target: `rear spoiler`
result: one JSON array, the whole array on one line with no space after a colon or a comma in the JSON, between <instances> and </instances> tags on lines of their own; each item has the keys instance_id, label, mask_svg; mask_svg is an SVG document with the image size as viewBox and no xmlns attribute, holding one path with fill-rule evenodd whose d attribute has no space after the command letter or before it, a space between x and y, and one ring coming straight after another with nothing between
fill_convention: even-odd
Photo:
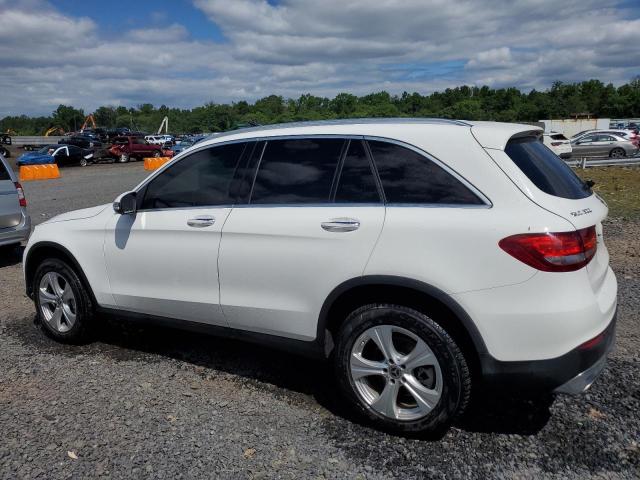
<instances>
[{"instance_id":1,"label":"rear spoiler","mask_svg":"<svg viewBox=\"0 0 640 480\"><path fill-rule=\"evenodd\" d=\"M532 137L542 138L543 133L543 129L535 126L523 124L515 124L488 122L471 122L471 133L481 146L488 149L504 150L509 140L513 138Z\"/></svg>"}]
</instances>

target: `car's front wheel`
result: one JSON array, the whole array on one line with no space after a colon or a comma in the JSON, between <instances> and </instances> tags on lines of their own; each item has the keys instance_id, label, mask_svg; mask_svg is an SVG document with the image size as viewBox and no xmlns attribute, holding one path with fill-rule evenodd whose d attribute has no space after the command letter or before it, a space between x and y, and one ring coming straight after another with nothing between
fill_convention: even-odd
<instances>
[{"instance_id":1,"label":"car's front wheel","mask_svg":"<svg viewBox=\"0 0 640 480\"><path fill-rule=\"evenodd\" d=\"M153 157L157 158L161 156L161 152L157 151L154 151L153 153Z\"/></svg>"},{"instance_id":2,"label":"car's front wheel","mask_svg":"<svg viewBox=\"0 0 640 480\"><path fill-rule=\"evenodd\" d=\"M90 295L80 279L74 269L65 262L55 258L43 261L38 267L34 276L33 289L38 321L41 328L47 335L58 341L66 343L81 343L87 340L90 334L90 328L93 315L93 308Z\"/></svg>"},{"instance_id":3,"label":"car's front wheel","mask_svg":"<svg viewBox=\"0 0 640 480\"><path fill-rule=\"evenodd\" d=\"M125 153L124 153L119 156L119 162L121 163L125 163L129 162L129 155Z\"/></svg>"},{"instance_id":4,"label":"car's front wheel","mask_svg":"<svg viewBox=\"0 0 640 480\"><path fill-rule=\"evenodd\" d=\"M341 390L347 399L363 417L382 429L402 433L434 433L442 431L463 411L469 401L471 390L470 372L464 356L453 339L444 329L425 314L403 306L383 304L374 304L361 307L350 314L342 326L337 338L334 363Z\"/></svg>"}]
</instances>

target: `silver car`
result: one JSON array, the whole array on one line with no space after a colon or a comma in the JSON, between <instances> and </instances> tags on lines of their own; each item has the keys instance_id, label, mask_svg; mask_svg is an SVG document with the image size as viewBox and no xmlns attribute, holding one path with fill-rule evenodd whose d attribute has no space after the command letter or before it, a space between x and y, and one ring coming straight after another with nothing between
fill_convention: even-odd
<instances>
[{"instance_id":1,"label":"silver car","mask_svg":"<svg viewBox=\"0 0 640 480\"><path fill-rule=\"evenodd\" d=\"M20 242L29 238L31 227L31 220L26 210L26 201L23 190L14 173L3 156L0 154L0 246L19 244Z\"/></svg>"},{"instance_id":2,"label":"silver car","mask_svg":"<svg viewBox=\"0 0 640 480\"><path fill-rule=\"evenodd\" d=\"M591 133L572 140L572 149L574 158L587 157L604 157L619 158L636 155L638 152L638 147L629 140L621 136L608 133Z\"/></svg>"}]
</instances>

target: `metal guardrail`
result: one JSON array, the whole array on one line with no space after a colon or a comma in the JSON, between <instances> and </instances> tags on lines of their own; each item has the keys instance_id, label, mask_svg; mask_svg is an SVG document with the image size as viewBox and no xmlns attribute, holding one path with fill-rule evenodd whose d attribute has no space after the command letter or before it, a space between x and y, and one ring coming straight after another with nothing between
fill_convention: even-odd
<instances>
[{"instance_id":1,"label":"metal guardrail","mask_svg":"<svg viewBox=\"0 0 640 480\"><path fill-rule=\"evenodd\" d=\"M12 144L17 146L28 145L45 145L58 143L58 141L65 137L59 136L12 136Z\"/></svg>"},{"instance_id":2,"label":"metal guardrail","mask_svg":"<svg viewBox=\"0 0 640 480\"><path fill-rule=\"evenodd\" d=\"M585 169L588 167L607 166L629 166L640 165L640 156L636 156L631 157L615 158L601 158L591 157L575 159L565 160L568 165Z\"/></svg>"}]
</instances>

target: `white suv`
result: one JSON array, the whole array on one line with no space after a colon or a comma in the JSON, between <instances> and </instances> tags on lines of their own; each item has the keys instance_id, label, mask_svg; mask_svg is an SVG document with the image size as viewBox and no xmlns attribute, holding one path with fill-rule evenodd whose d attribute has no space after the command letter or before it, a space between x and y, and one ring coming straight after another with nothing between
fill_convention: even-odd
<instances>
[{"instance_id":1,"label":"white suv","mask_svg":"<svg viewBox=\"0 0 640 480\"><path fill-rule=\"evenodd\" d=\"M481 382L575 393L587 388L602 368L614 340L617 284L603 240L602 221L608 212L605 203L541 142L542 131L529 125L417 119L390 119L303 123L238 130L207 139L172 160L114 203L60 215L36 227L23 257L27 292L34 300L43 331L64 342L84 341L100 313L149 320L239 337L330 359L343 395L365 417L385 429L414 432L439 430L464 410L476 385Z\"/></svg>"}]
</instances>

